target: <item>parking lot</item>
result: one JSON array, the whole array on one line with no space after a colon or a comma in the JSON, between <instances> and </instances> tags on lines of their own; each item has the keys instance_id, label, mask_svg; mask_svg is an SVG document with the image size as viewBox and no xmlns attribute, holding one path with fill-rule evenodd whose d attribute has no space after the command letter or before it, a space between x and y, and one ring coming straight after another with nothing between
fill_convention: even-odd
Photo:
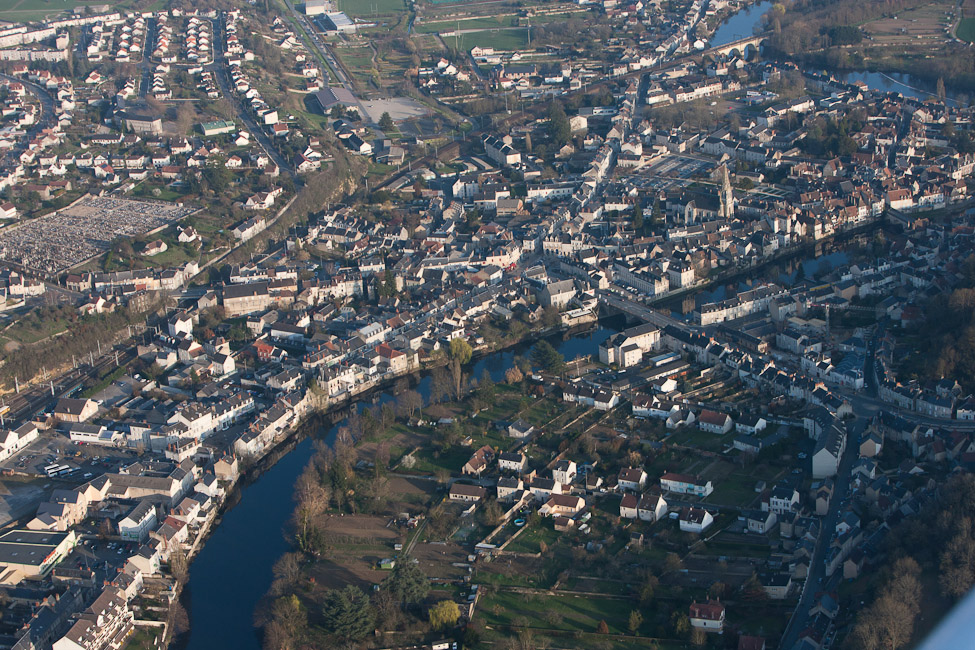
<instances>
[{"instance_id":1,"label":"parking lot","mask_svg":"<svg viewBox=\"0 0 975 650\"><path fill-rule=\"evenodd\" d=\"M689 185L695 178L709 177L715 166L714 162L689 156L676 154L670 154L662 157L646 166L631 173L624 174L620 178L633 186L641 189L658 191Z\"/></svg>"}]
</instances>

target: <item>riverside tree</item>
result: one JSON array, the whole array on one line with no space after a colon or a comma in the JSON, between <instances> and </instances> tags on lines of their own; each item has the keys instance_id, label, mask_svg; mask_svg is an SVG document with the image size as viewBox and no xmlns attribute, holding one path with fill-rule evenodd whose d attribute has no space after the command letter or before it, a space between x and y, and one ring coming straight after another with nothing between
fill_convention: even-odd
<instances>
[{"instance_id":1,"label":"riverside tree","mask_svg":"<svg viewBox=\"0 0 975 650\"><path fill-rule=\"evenodd\" d=\"M375 610L364 593L357 587L353 585L347 585L343 590L332 590L326 593L323 604L323 621L325 629L332 634L349 640L356 641L362 639L373 630L375 619Z\"/></svg>"}]
</instances>

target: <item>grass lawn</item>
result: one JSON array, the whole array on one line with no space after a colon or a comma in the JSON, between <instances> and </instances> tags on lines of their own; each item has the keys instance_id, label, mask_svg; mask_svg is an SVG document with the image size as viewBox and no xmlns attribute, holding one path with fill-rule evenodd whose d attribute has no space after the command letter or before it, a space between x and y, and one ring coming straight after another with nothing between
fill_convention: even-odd
<instances>
[{"instance_id":1,"label":"grass lawn","mask_svg":"<svg viewBox=\"0 0 975 650\"><path fill-rule=\"evenodd\" d=\"M46 318L38 321L30 317L18 321L4 331L3 335L22 344L31 344L53 335L66 331L70 324L69 320Z\"/></svg>"},{"instance_id":2,"label":"grass lawn","mask_svg":"<svg viewBox=\"0 0 975 650\"><path fill-rule=\"evenodd\" d=\"M435 33L452 32L458 28L462 30L477 29L488 29L513 26L517 26L517 16L488 16L431 22L423 22L413 27L417 33Z\"/></svg>"},{"instance_id":3,"label":"grass lawn","mask_svg":"<svg viewBox=\"0 0 975 650\"><path fill-rule=\"evenodd\" d=\"M754 501L758 494L753 490L758 477L748 474L734 473L716 482L714 493L707 498L707 502L725 505L747 506Z\"/></svg>"},{"instance_id":4,"label":"grass lawn","mask_svg":"<svg viewBox=\"0 0 975 650\"><path fill-rule=\"evenodd\" d=\"M476 46L483 47L492 47L498 50L514 50L523 49L527 46L528 38L528 29L507 29L505 30L485 30L463 34L459 38L459 50L466 51Z\"/></svg>"},{"instance_id":5,"label":"grass lawn","mask_svg":"<svg viewBox=\"0 0 975 650\"><path fill-rule=\"evenodd\" d=\"M528 627L536 626L567 631L594 632L600 621L605 619L612 634L625 634L631 607L624 601L610 598L554 596L527 594L498 593L484 597L478 611L488 624L512 625ZM562 619L557 621L549 613L557 613Z\"/></svg>"},{"instance_id":6,"label":"grass lawn","mask_svg":"<svg viewBox=\"0 0 975 650\"><path fill-rule=\"evenodd\" d=\"M670 438L670 442L691 447L713 451L718 451L728 444L732 442L732 433L720 435L700 430L696 427L684 427L676 433Z\"/></svg>"},{"instance_id":7,"label":"grass lawn","mask_svg":"<svg viewBox=\"0 0 975 650\"><path fill-rule=\"evenodd\" d=\"M743 544L719 542L713 540L707 542L704 548L696 550L695 553L702 555L715 556L733 556L746 557L767 558L771 551L769 545L755 544Z\"/></svg>"},{"instance_id":8,"label":"grass lawn","mask_svg":"<svg viewBox=\"0 0 975 650\"><path fill-rule=\"evenodd\" d=\"M555 531L551 519L546 519L537 526L524 531L505 548L506 551L525 553L537 553L541 552L541 548L540 543L544 541L547 546L551 547L559 538L562 534Z\"/></svg>"},{"instance_id":9,"label":"grass lawn","mask_svg":"<svg viewBox=\"0 0 975 650\"><path fill-rule=\"evenodd\" d=\"M969 42L975 42L975 18L966 17L961 19L957 28L956 34L959 39Z\"/></svg>"},{"instance_id":10,"label":"grass lawn","mask_svg":"<svg viewBox=\"0 0 975 650\"><path fill-rule=\"evenodd\" d=\"M462 467L470 458L474 450L468 447L454 446L444 452L436 452L426 446L414 455L416 463L412 469L417 472L422 473L433 474L439 469L444 469L453 474L459 474Z\"/></svg>"},{"instance_id":11,"label":"grass lawn","mask_svg":"<svg viewBox=\"0 0 975 650\"><path fill-rule=\"evenodd\" d=\"M143 649L150 650L156 648L156 640L159 634L156 628L140 627L133 632L124 648L127 650L136 650Z\"/></svg>"}]
</instances>

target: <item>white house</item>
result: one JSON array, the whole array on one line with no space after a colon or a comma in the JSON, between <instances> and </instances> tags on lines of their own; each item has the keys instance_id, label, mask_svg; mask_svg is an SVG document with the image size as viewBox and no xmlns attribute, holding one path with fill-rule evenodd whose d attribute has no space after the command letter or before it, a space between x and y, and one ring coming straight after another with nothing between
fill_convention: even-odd
<instances>
[{"instance_id":1,"label":"white house","mask_svg":"<svg viewBox=\"0 0 975 650\"><path fill-rule=\"evenodd\" d=\"M699 534L705 531L713 522L713 516L706 510L702 508L691 507L682 509L679 516L679 526L681 531Z\"/></svg>"}]
</instances>

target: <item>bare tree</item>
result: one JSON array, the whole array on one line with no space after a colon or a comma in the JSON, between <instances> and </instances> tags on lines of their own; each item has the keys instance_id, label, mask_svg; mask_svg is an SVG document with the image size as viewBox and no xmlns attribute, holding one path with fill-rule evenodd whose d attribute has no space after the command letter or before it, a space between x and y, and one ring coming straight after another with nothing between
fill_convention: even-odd
<instances>
[{"instance_id":1,"label":"bare tree","mask_svg":"<svg viewBox=\"0 0 975 650\"><path fill-rule=\"evenodd\" d=\"M188 575L188 569L189 563L186 555L182 548L178 546L170 555L169 562L170 575L180 584L184 583Z\"/></svg>"}]
</instances>

